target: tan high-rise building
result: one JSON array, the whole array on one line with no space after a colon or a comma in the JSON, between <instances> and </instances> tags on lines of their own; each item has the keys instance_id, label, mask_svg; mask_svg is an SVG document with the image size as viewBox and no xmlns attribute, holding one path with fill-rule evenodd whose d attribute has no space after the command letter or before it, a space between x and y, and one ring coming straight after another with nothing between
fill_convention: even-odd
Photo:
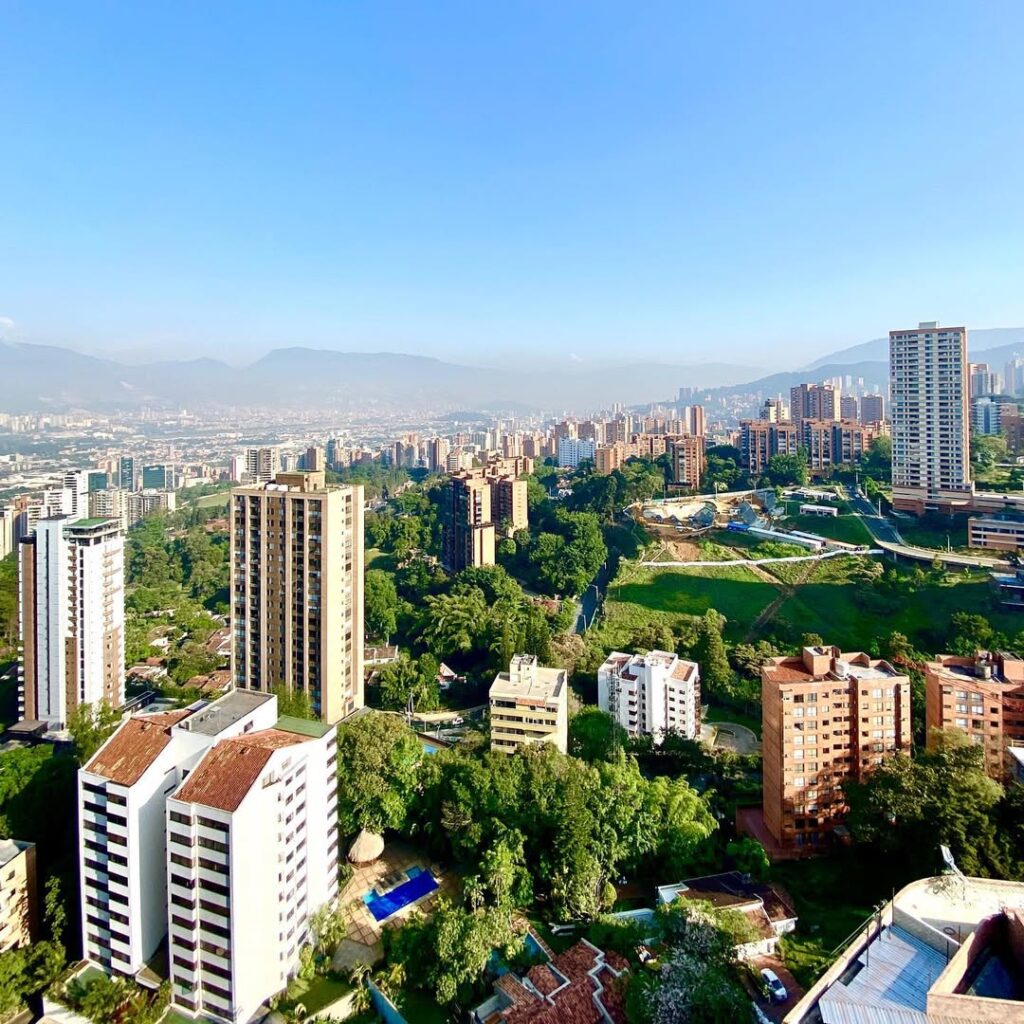
<instances>
[{"instance_id":1,"label":"tan high-rise building","mask_svg":"<svg viewBox=\"0 0 1024 1024\"><path fill-rule=\"evenodd\" d=\"M969 401L966 327L940 327L934 322L922 322L917 329L890 331L890 374L893 507L920 515L929 510L952 512L969 506L973 493L969 460Z\"/></svg>"},{"instance_id":2,"label":"tan high-rise building","mask_svg":"<svg viewBox=\"0 0 1024 1024\"><path fill-rule=\"evenodd\" d=\"M815 847L826 841L836 826L842 824L848 809L842 787L845 780L862 780L873 768L898 752L909 752L911 743L910 682L886 661L873 659L862 653L841 653L837 647L805 647L799 657L775 657L762 666L763 764L763 823L775 842L784 848Z\"/></svg>"},{"instance_id":3,"label":"tan high-rise building","mask_svg":"<svg viewBox=\"0 0 1024 1024\"><path fill-rule=\"evenodd\" d=\"M838 420L840 416L840 392L830 384L801 384L790 389L790 415L792 422L798 425L805 419L820 420Z\"/></svg>"},{"instance_id":4,"label":"tan high-rise building","mask_svg":"<svg viewBox=\"0 0 1024 1024\"><path fill-rule=\"evenodd\" d=\"M443 534L443 562L449 572L456 573L468 567L495 565L495 530L492 516L491 483L480 471L469 471L453 475L445 492L441 518Z\"/></svg>"},{"instance_id":5,"label":"tan high-rise building","mask_svg":"<svg viewBox=\"0 0 1024 1024\"><path fill-rule=\"evenodd\" d=\"M105 701L117 708L124 702L124 545L120 522L108 519L73 519L65 515L39 519L31 536L23 537L19 546L21 673L19 689L19 719L45 721L53 728L63 728L78 706Z\"/></svg>"},{"instance_id":6,"label":"tan high-rise building","mask_svg":"<svg viewBox=\"0 0 1024 1024\"><path fill-rule=\"evenodd\" d=\"M332 724L363 705L364 571L362 485L326 487L324 473L279 473L272 483L232 490L231 547L231 579L233 638L231 675L237 688L268 691L275 687L305 692L316 715Z\"/></svg>"},{"instance_id":7,"label":"tan high-rise building","mask_svg":"<svg viewBox=\"0 0 1024 1024\"><path fill-rule=\"evenodd\" d=\"M816 474L827 474L834 467L855 463L868 450L876 434L876 425L864 425L855 420L805 420L801 423L801 446L807 451L809 471Z\"/></svg>"},{"instance_id":8,"label":"tan high-rise building","mask_svg":"<svg viewBox=\"0 0 1024 1024\"><path fill-rule=\"evenodd\" d=\"M672 468L672 483L697 490L700 486L705 466L705 439L703 435L684 435L680 437L668 438L667 449Z\"/></svg>"},{"instance_id":9,"label":"tan high-rise building","mask_svg":"<svg viewBox=\"0 0 1024 1024\"><path fill-rule=\"evenodd\" d=\"M33 843L8 839L0 839L0 954L30 945L38 933L38 902L36 848Z\"/></svg>"},{"instance_id":10,"label":"tan high-rise building","mask_svg":"<svg viewBox=\"0 0 1024 1024\"><path fill-rule=\"evenodd\" d=\"M600 445L595 448L594 463L596 475L607 475L620 468L625 460L625 445L620 442L610 444Z\"/></svg>"},{"instance_id":11,"label":"tan high-rise building","mask_svg":"<svg viewBox=\"0 0 1024 1024\"><path fill-rule=\"evenodd\" d=\"M528 528L527 480L505 475L494 477L490 477L492 512L494 522L497 528L504 529L506 536L513 536L517 531Z\"/></svg>"},{"instance_id":12,"label":"tan high-rise building","mask_svg":"<svg viewBox=\"0 0 1024 1024\"><path fill-rule=\"evenodd\" d=\"M1010 774L1013 761L1007 751L1012 747L1024 747L1024 659L1004 652L979 652L974 658L942 655L925 666L927 744L933 746L935 729L957 729L968 735L973 743L983 747L987 773L1000 781Z\"/></svg>"},{"instance_id":13,"label":"tan high-rise building","mask_svg":"<svg viewBox=\"0 0 1024 1024\"><path fill-rule=\"evenodd\" d=\"M491 750L512 753L521 746L536 743L550 743L563 753L567 752L568 706L568 683L566 670L539 666L535 655L516 655L511 661L508 672L498 673L489 691Z\"/></svg>"},{"instance_id":14,"label":"tan high-rise building","mask_svg":"<svg viewBox=\"0 0 1024 1024\"><path fill-rule=\"evenodd\" d=\"M800 446L800 435L796 424L788 422L774 422L763 420L745 420L740 423L740 446L742 457L742 469L752 475L759 475L766 470L769 459L775 454L796 455Z\"/></svg>"}]
</instances>

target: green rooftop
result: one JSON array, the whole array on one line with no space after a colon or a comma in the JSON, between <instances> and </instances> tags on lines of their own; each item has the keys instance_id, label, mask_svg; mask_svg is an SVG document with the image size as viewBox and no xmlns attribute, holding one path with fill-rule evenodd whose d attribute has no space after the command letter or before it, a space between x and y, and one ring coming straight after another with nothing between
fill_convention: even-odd
<instances>
[{"instance_id":1,"label":"green rooftop","mask_svg":"<svg viewBox=\"0 0 1024 1024\"><path fill-rule=\"evenodd\" d=\"M276 728L283 731L313 738L321 738L331 730L331 725L315 720L309 720L291 716L281 716L276 723Z\"/></svg>"},{"instance_id":2,"label":"green rooftop","mask_svg":"<svg viewBox=\"0 0 1024 1024\"><path fill-rule=\"evenodd\" d=\"M117 523L117 520L109 517L95 517L89 518L78 519L67 525L73 528L93 528L101 525Z\"/></svg>"}]
</instances>

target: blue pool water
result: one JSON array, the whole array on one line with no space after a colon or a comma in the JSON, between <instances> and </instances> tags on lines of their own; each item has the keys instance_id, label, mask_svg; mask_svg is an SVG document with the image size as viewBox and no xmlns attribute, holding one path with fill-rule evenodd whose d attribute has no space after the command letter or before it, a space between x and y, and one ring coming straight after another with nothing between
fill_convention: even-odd
<instances>
[{"instance_id":1,"label":"blue pool water","mask_svg":"<svg viewBox=\"0 0 1024 1024\"><path fill-rule=\"evenodd\" d=\"M438 752L438 748L431 744L424 742L422 745L425 753L430 754L435 754Z\"/></svg>"},{"instance_id":2,"label":"blue pool water","mask_svg":"<svg viewBox=\"0 0 1024 1024\"><path fill-rule=\"evenodd\" d=\"M362 897L363 901L376 921L383 921L403 908L437 889L439 884L430 871L414 866L407 871L408 880L381 896L371 890Z\"/></svg>"}]
</instances>

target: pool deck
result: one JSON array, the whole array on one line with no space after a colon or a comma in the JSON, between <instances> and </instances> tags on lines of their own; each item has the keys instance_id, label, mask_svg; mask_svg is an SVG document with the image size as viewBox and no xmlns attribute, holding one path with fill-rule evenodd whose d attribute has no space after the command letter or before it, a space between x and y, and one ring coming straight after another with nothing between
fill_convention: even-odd
<instances>
[{"instance_id":1,"label":"pool deck","mask_svg":"<svg viewBox=\"0 0 1024 1024\"><path fill-rule=\"evenodd\" d=\"M353 875L338 898L347 928L347 936L335 953L333 964L335 970L346 972L360 962L373 965L382 955L381 937L385 928L400 926L414 911L426 912L439 895L455 896L459 886L457 877L450 872L446 872L412 847L400 842L388 843L380 858L372 864L354 867ZM400 910L382 922L376 922L362 897L386 878L415 866L430 871L439 884L438 888Z\"/></svg>"}]
</instances>

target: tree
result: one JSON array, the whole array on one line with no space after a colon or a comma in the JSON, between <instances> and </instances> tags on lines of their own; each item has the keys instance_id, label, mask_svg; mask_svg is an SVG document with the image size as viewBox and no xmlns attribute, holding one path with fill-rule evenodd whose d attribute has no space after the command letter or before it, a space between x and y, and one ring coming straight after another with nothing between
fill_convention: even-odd
<instances>
[{"instance_id":1,"label":"tree","mask_svg":"<svg viewBox=\"0 0 1024 1024\"><path fill-rule=\"evenodd\" d=\"M373 636L381 638L386 642L397 629L397 620L400 604L394 580L389 574L379 569L370 569L365 573L364 592L365 618L368 632Z\"/></svg>"},{"instance_id":2,"label":"tree","mask_svg":"<svg viewBox=\"0 0 1024 1024\"><path fill-rule=\"evenodd\" d=\"M281 684L271 687L271 691L277 698L277 711L279 716L285 716L307 720L316 720L318 717L313 710L308 691L298 688L290 689Z\"/></svg>"},{"instance_id":3,"label":"tree","mask_svg":"<svg viewBox=\"0 0 1024 1024\"><path fill-rule=\"evenodd\" d=\"M700 666L702 684L709 694L722 694L727 692L732 681L732 675L725 643L722 634L726 619L714 609L708 609L698 623L697 641L695 651L695 657Z\"/></svg>"},{"instance_id":4,"label":"tree","mask_svg":"<svg viewBox=\"0 0 1024 1024\"><path fill-rule=\"evenodd\" d=\"M421 638L431 652L442 660L457 652L469 652L479 645L482 639L483 629L488 617L488 608L483 591L474 586L461 592L426 596L421 632Z\"/></svg>"},{"instance_id":5,"label":"tree","mask_svg":"<svg viewBox=\"0 0 1024 1024\"><path fill-rule=\"evenodd\" d=\"M422 748L414 733L395 715L375 713L364 715L338 728L338 778L339 833L352 836L363 828L380 833L387 829L400 829L404 826L418 783L418 768L423 756Z\"/></svg>"},{"instance_id":6,"label":"tree","mask_svg":"<svg viewBox=\"0 0 1024 1024\"><path fill-rule=\"evenodd\" d=\"M431 655L424 655L418 663L403 654L398 660L384 666L379 674L379 689L382 708L405 712L411 696L415 710L432 711L440 706L439 691L437 680L437 661Z\"/></svg>"},{"instance_id":7,"label":"tree","mask_svg":"<svg viewBox=\"0 0 1024 1024\"><path fill-rule=\"evenodd\" d=\"M884 856L921 869L921 851L930 851L934 863L938 863L938 844L948 845L965 874L988 876L1004 873L993 814L1003 795L1002 787L986 775L983 748L970 743L965 734L955 730L932 736L932 748L915 760L899 754L879 764L863 782L848 782L845 786L850 809L846 822L855 840L873 846Z\"/></svg>"},{"instance_id":8,"label":"tree","mask_svg":"<svg viewBox=\"0 0 1024 1024\"><path fill-rule=\"evenodd\" d=\"M796 454L777 453L769 458L765 474L770 483L775 486L798 485L805 485L809 478L806 452L802 449Z\"/></svg>"},{"instance_id":9,"label":"tree","mask_svg":"<svg viewBox=\"0 0 1024 1024\"><path fill-rule=\"evenodd\" d=\"M123 719L123 713L103 699L93 704L80 704L69 716L67 726L72 738L76 757L82 765L91 757L114 731Z\"/></svg>"},{"instance_id":10,"label":"tree","mask_svg":"<svg viewBox=\"0 0 1024 1024\"><path fill-rule=\"evenodd\" d=\"M588 762L609 760L614 750L623 748L626 738L626 732L609 714L596 707L590 706L583 708L572 716L569 725L569 753Z\"/></svg>"},{"instance_id":11,"label":"tree","mask_svg":"<svg viewBox=\"0 0 1024 1024\"><path fill-rule=\"evenodd\" d=\"M764 848L761 843L749 836L745 836L728 843L726 849L727 855L732 859L736 869L744 874L748 874L758 881L766 878L770 867L770 863Z\"/></svg>"}]
</instances>

